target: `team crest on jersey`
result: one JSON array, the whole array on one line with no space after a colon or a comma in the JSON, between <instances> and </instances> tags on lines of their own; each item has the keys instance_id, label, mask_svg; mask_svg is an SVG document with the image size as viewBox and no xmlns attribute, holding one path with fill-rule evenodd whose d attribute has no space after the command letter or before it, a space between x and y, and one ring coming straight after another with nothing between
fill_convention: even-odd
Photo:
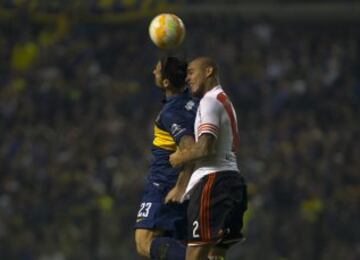
<instances>
[{"instance_id":1,"label":"team crest on jersey","mask_svg":"<svg viewBox=\"0 0 360 260\"><path fill-rule=\"evenodd\" d=\"M189 111L192 110L195 105L195 102L191 100L187 102L185 106L185 109Z\"/></svg>"}]
</instances>

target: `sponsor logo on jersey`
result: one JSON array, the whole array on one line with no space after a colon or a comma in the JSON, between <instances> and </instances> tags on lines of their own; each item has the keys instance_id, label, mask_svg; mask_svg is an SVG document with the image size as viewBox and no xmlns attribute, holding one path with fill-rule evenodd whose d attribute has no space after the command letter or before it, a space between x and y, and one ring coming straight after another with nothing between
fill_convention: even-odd
<instances>
[{"instance_id":1,"label":"sponsor logo on jersey","mask_svg":"<svg viewBox=\"0 0 360 260\"><path fill-rule=\"evenodd\" d=\"M175 123L173 124L172 124L171 128L171 132L173 136L176 136L185 131L186 129L183 128L179 125Z\"/></svg>"}]
</instances>

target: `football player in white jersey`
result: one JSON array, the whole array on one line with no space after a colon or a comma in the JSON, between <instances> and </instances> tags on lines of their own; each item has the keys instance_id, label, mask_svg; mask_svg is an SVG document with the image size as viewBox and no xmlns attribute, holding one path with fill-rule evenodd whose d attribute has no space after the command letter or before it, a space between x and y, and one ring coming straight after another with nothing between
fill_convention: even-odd
<instances>
[{"instance_id":1,"label":"football player in white jersey","mask_svg":"<svg viewBox=\"0 0 360 260\"><path fill-rule=\"evenodd\" d=\"M188 229L187 260L204 259L217 259L223 259L227 248L242 239L243 215L247 208L247 200L246 185L237 165L237 152L239 148L239 139L236 114L232 104L219 82L218 67L212 58L206 57L198 57L188 65L187 81L193 95L201 99L197 112L194 129L195 133L195 144L189 149L178 150L170 156L170 163L174 166L179 166L191 162L195 164L194 172L188 177L187 184L182 200L189 199L188 214ZM183 186L177 190L184 190Z\"/></svg>"}]
</instances>

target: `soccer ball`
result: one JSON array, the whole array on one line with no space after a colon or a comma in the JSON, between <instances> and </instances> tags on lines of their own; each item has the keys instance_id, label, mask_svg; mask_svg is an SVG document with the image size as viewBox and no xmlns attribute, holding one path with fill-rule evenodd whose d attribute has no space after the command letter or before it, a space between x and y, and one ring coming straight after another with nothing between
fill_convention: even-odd
<instances>
[{"instance_id":1,"label":"soccer ball","mask_svg":"<svg viewBox=\"0 0 360 260\"><path fill-rule=\"evenodd\" d=\"M153 18L149 26L149 34L151 39L156 46L162 49L171 49L176 47L180 45L184 39L186 31L184 24L181 19L177 16L173 14L165 13L160 14Z\"/></svg>"}]
</instances>

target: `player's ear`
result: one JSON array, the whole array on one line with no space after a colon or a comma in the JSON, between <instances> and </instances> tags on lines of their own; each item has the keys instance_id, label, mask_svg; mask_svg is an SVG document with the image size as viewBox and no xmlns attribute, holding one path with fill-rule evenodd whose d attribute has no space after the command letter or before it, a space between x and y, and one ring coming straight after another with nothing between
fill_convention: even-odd
<instances>
[{"instance_id":1,"label":"player's ear","mask_svg":"<svg viewBox=\"0 0 360 260\"><path fill-rule=\"evenodd\" d=\"M168 88L170 84L170 81L167 79L163 79L163 83L162 81L164 88Z\"/></svg>"},{"instance_id":2,"label":"player's ear","mask_svg":"<svg viewBox=\"0 0 360 260\"><path fill-rule=\"evenodd\" d=\"M214 68L210 66L207 66L205 70L205 74L207 78L213 75L214 72Z\"/></svg>"}]
</instances>

